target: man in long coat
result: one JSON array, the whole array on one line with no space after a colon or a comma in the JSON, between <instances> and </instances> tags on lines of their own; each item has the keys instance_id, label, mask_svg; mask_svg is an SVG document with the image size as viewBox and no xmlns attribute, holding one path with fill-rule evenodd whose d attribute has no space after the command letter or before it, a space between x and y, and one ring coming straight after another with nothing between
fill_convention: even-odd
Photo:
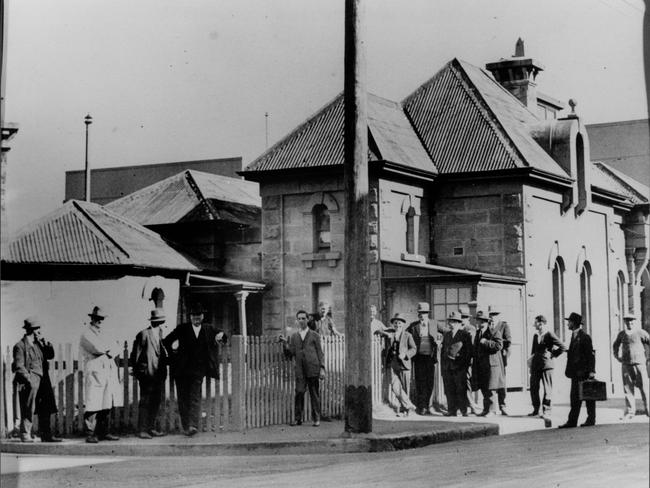
<instances>
[{"instance_id":1,"label":"man in long coat","mask_svg":"<svg viewBox=\"0 0 650 488\"><path fill-rule=\"evenodd\" d=\"M458 409L464 417L468 415L467 410L468 406L466 390L467 370L472 360L472 341L470 333L462 329L462 319L459 312L451 312L447 320L450 327L443 335L441 350L441 370L447 403L447 416L456 416Z\"/></svg>"},{"instance_id":2,"label":"man in long coat","mask_svg":"<svg viewBox=\"0 0 650 488\"><path fill-rule=\"evenodd\" d=\"M285 354L295 360L295 397L294 410L295 420L291 425L301 425L303 420L304 400L305 391L309 390L312 413L313 426L319 426L321 413L320 408L319 381L325 377L325 368L320 336L308 327L308 313L301 309L296 315L296 321L297 331L292 333L287 340L282 335L280 339L284 344Z\"/></svg>"},{"instance_id":3,"label":"man in long coat","mask_svg":"<svg viewBox=\"0 0 650 488\"><path fill-rule=\"evenodd\" d=\"M100 440L118 441L120 438L109 433L109 415L111 408L123 406L123 395L115 360L120 351L116 343L111 343L103 332L102 323L107 317L100 307L95 306L89 315L90 319L90 324L82 334L80 341L80 355L81 365L84 375L84 397L85 408L84 419L88 443L96 443Z\"/></svg>"},{"instance_id":4,"label":"man in long coat","mask_svg":"<svg viewBox=\"0 0 650 488\"><path fill-rule=\"evenodd\" d=\"M200 426L202 385L205 375L217 379L219 375L219 345L225 342L226 336L223 331L203 322L204 317L203 308L200 304L193 304L190 308L190 323L180 324L169 334L163 340L163 345L173 358L172 372L176 383L178 406L181 423L184 433L189 436L196 435ZM179 341L177 349L173 353L175 341Z\"/></svg>"},{"instance_id":5,"label":"man in long coat","mask_svg":"<svg viewBox=\"0 0 650 488\"><path fill-rule=\"evenodd\" d=\"M512 340L511 331L507 321L499 320L500 311L489 307L488 313L490 318L492 328L499 332L502 338L502 342L503 346L501 350L503 368L504 386L501 388L497 389L497 395L499 408L502 415L507 415L506 402L506 388L505 383L506 371L509 355L510 357L510 347Z\"/></svg>"},{"instance_id":6,"label":"man in long coat","mask_svg":"<svg viewBox=\"0 0 650 488\"><path fill-rule=\"evenodd\" d=\"M44 358L41 350L36 343L35 331L40 329L40 324L36 318L26 318L23 327L25 331L23 338L14 345L13 352L12 370L15 374L13 381L18 394L20 417L20 434L22 442L35 442L31 434L33 418L36 408L37 395L43 375L43 366Z\"/></svg>"},{"instance_id":7,"label":"man in long coat","mask_svg":"<svg viewBox=\"0 0 650 488\"><path fill-rule=\"evenodd\" d=\"M571 379L570 402L570 410L567 422L559 426L559 428L571 428L576 427L582 402L579 396L579 383L585 380L595 378L595 356L591 337L582 328L582 316L574 312L566 319L568 328L573 332L567 354L567 362L565 371L565 375ZM581 426L591 426L595 425L596 417L596 412L595 401L586 399L587 419Z\"/></svg>"},{"instance_id":8,"label":"man in long coat","mask_svg":"<svg viewBox=\"0 0 650 488\"><path fill-rule=\"evenodd\" d=\"M163 433L155 429L155 423L159 410L164 388L164 382L167 375L167 365L168 361L166 349L162 342L162 331L160 327L165 321L164 311L160 309L153 309L149 318L150 326L142 330L136 335L130 355L130 363L133 368L133 373L139 384L140 396L138 412L138 438L147 439L164 435Z\"/></svg>"},{"instance_id":9,"label":"man in long coat","mask_svg":"<svg viewBox=\"0 0 650 488\"><path fill-rule=\"evenodd\" d=\"M51 415L58 411L54 394L49 374L49 360L54 358L54 348L52 344L41 336L41 329L34 330L35 339L35 343L41 350L43 361L43 373L36 398L36 413L38 417L39 429L42 442L61 442L61 439L53 435L51 427Z\"/></svg>"},{"instance_id":10,"label":"man in long coat","mask_svg":"<svg viewBox=\"0 0 650 488\"><path fill-rule=\"evenodd\" d=\"M489 318L487 314L480 309L475 316L475 320L478 327L474 340L473 373L473 390L480 390L483 396L483 410L479 416L487 416L492 414L491 410L492 402L491 396L494 391L505 386L505 379L503 375L503 371L502 356L500 352L502 348L502 339L499 333L488 326Z\"/></svg>"}]
</instances>

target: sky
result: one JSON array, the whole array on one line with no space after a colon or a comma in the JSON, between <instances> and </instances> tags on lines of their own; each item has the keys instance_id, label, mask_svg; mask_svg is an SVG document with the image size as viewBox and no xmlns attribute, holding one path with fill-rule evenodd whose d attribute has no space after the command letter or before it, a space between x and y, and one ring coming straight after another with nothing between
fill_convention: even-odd
<instances>
[{"instance_id":1,"label":"sky","mask_svg":"<svg viewBox=\"0 0 650 488\"><path fill-rule=\"evenodd\" d=\"M8 20L5 91L5 120L19 125L8 155L6 207L9 234L60 206L64 197L65 171L84 169L85 129L83 118L88 112L94 118L89 132L89 160L92 168L241 156L246 165L266 149L265 112L268 116L269 146L276 142L343 90L344 0L6 0ZM537 78L538 90L564 102L577 99L577 113L586 124L648 118L643 67L642 27L644 3L635 0L365 0L368 91L399 102L455 57L478 66L512 56L517 38L524 38L527 53L546 68Z\"/></svg>"}]
</instances>

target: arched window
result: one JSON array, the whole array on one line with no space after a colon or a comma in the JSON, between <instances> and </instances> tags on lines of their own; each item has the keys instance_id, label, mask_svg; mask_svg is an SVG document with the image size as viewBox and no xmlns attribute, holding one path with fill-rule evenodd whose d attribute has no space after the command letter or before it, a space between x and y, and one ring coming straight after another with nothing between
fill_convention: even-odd
<instances>
[{"instance_id":1,"label":"arched window","mask_svg":"<svg viewBox=\"0 0 650 488\"><path fill-rule=\"evenodd\" d=\"M415 217L416 213L415 209L411 206L408 210L405 217L406 219L406 252L409 254L416 254L416 250L417 248L415 240L416 239L415 224Z\"/></svg>"},{"instance_id":2,"label":"arched window","mask_svg":"<svg viewBox=\"0 0 650 488\"><path fill-rule=\"evenodd\" d=\"M592 332L591 300L591 278L592 272L591 267L588 261L584 261L580 274L580 287L581 309L581 313L585 329L590 335Z\"/></svg>"},{"instance_id":3,"label":"arched window","mask_svg":"<svg viewBox=\"0 0 650 488\"><path fill-rule=\"evenodd\" d=\"M553 329L556 335L563 340L565 339L565 328L563 327L565 314L564 295L564 274L565 268L564 263L561 257L556 258L552 272L553 311Z\"/></svg>"},{"instance_id":4,"label":"arched window","mask_svg":"<svg viewBox=\"0 0 650 488\"><path fill-rule=\"evenodd\" d=\"M313 237L314 245L314 252L318 252L329 251L331 247L330 218L329 212L326 206L322 204L317 204L312 208L314 239Z\"/></svg>"},{"instance_id":5,"label":"arched window","mask_svg":"<svg viewBox=\"0 0 650 488\"><path fill-rule=\"evenodd\" d=\"M617 287L616 291L617 299L617 318L618 326L619 330L622 330L624 326L623 321L623 317L625 313L626 309L625 304L626 303L625 296L626 289L625 282L625 277L623 272L619 271L617 278Z\"/></svg>"}]
</instances>

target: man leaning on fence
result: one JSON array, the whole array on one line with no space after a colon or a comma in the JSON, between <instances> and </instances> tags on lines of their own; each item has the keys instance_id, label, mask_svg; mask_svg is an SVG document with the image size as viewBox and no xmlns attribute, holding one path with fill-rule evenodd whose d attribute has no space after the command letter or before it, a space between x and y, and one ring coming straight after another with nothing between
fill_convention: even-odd
<instances>
[{"instance_id":1,"label":"man leaning on fence","mask_svg":"<svg viewBox=\"0 0 650 488\"><path fill-rule=\"evenodd\" d=\"M295 420L291 425L301 425L303 420L304 398L305 391L309 390L312 412L313 426L319 426L321 413L320 406L319 381L325 378L324 358L319 335L308 327L308 313L300 309L296 315L297 331L292 333L287 339L280 335L279 340L284 343L285 354L295 360Z\"/></svg>"},{"instance_id":2,"label":"man leaning on fence","mask_svg":"<svg viewBox=\"0 0 650 488\"><path fill-rule=\"evenodd\" d=\"M163 340L163 345L170 353L172 360L172 373L175 379L179 413L183 430L188 437L196 434L200 426L202 388L203 378L207 376L219 379L219 345L225 343L226 339L224 332L210 325L203 323L204 315L203 307L199 304L193 304L190 308L190 323L180 324L169 334ZM174 351L174 345L177 341L178 346Z\"/></svg>"},{"instance_id":3,"label":"man leaning on fence","mask_svg":"<svg viewBox=\"0 0 650 488\"><path fill-rule=\"evenodd\" d=\"M164 311L160 309L153 309L149 318L150 326L140 331L134 341L130 356L130 363L133 369L133 374L139 382L140 397L138 412L138 437L144 439L163 436L163 433L155 429L155 423L159 410L164 386L164 382L167 375L167 353L162 341L162 331L160 327L165 321Z\"/></svg>"},{"instance_id":4,"label":"man leaning on fence","mask_svg":"<svg viewBox=\"0 0 650 488\"><path fill-rule=\"evenodd\" d=\"M96 443L100 440L118 441L120 438L109 433L109 416L111 408L115 406L122 406L123 395L121 390L115 358L119 355L119 349L108 340L102 329L102 323L107 315L96 305L89 315L90 319L90 324L82 334L80 341L80 357L84 375L84 398L85 408L84 419L88 443Z\"/></svg>"}]
</instances>

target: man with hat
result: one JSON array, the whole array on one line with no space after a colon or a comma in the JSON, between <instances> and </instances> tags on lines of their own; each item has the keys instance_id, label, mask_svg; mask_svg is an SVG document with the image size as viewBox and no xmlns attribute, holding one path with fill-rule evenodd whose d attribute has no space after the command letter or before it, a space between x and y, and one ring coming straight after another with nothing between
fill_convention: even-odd
<instances>
[{"instance_id":1,"label":"man with hat","mask_svg":"<svg viewBox=\"0 0 650 488\"><path fill-rule=\"evenodd\" d=\"M433 390L435 373L435 366L437 362L437 350L438 346L436 341L439 333L444 332L444 328L437 328L429 319L430 308L428 302L420 302L417 306L417 310L418 320L410 324L407 330L412 336L418 350L413 358L413 371L415 382L415 404L417 408L417 413L421 415L425 415L430 413L429 404Z\"/></svg>"},{"instance_id":2,"label":"man with hat","mask_svg":"<svg viewBox=\"0 0 650 488\"><path fill-rule=\"evenodd\" d=\"M498 403L501 414L507 416L506 401L506 390L505 383L507 362L510 354L510 347L512 340L510 328L506 320L498 320L498 316L502 313L489 305L488 309L488 313L490 320L490 326L497 331L498 331L502 338L502 342L503 346L501 350L503 369L502 373L504 380L504 386L497 389L497 395Z\"/></svg>"},{"instance_id":3,"label":"man with hat","mask_svg":"<svg viewBox=\"0 0 650 488\"><path fill-rule=\"evenodd\" d=\"M204 309L199 303L191 305L189 313L190 323L179 324L174 330L163 339L163 345L171 355L173 348L173 344L178 340L178 346L174 354L174 362L172 371L175 379L179 412L184 433L189 436L196 435L200 426L202 386L203 378L207 376L218 379L220 366L219 355L219 345L225 342L226 337L223 331L217 329L211 325L203 323L204 315Z\"/></svg>"},{"instance_id":4,"label":"man with hat","mask_svg":"<svg viewBox=\"0 0 650 488\"><path fill-rule=\"evenodd\" d=\"M164 382L167 375L167 353L162 341L162 331L160 327L165 321L164 310L157 308L152 310L149 320L150 326L142 330L136 335L130 355L130 363L133 369L133 375L138 379L140 395L138 413L138 438L147 439L164 435L163 433L155 429L155 423L158 413L164 388Z\"/></svg>"},{"instance_id":5,"label":"man with hat","mask_svg":"<svg viewBox=\"0 0 650 488\"><path fill-rule=\"evenodd\" d=\"M473 390L480 390L483 397L483 411L478 415L483 416L487 416L492 414L491 410L492 402L492 392L505 386L505 382L503 376L503 371L502 356L500 352L502 348L502 339L500 333L489 326L489 317L487 313L482 310L478 310L475 316L475 320L477 325L477 330L474 341L473 356Z\"/></svg>"},{"instance_id":6,"label":"man with hat","mask_svg":"<svg viewBox=\"0 0 650 488\"><path fill-rule=\"evenodd\" d=\"M579 383L584 380L594 378L595 376L595 356L591 338L582 328L582 318L580 314L574 312L566 319L568 328L573 332L567 354L567 362L565 371L565 375L571 379L570 400L570 410L567 422L559 426L559 428L576 428L582 402L579 397ZM586 400L587 420L580 426L591 426L595 425L596 415L595 400Z\"/></svg>"},{"instance_id":7,"label":"man with hat","mask_svg":"<svg viewBox=\"0 0 650 488\"><path fill-rule=\"evenodd\" d=\"M91 320L89 325L81 335L79 355L84 376L84 394L85 408L84 419L88 443L96 443L100 440L118 441L120 438L109 433L109 415L111 408L123 406L123 396L115 359L120 354L119 343L112 344L107 338L102 329L102 323L105 319L106 315L99 306L94 306L89 316Z\"/></svg>"},{"instance_id":8,"label":"man with hat","mask_svg":"<svg viewBox=\"0 0 650 488\"><path fill-rule=\"evenodd\" d=\"M24 320L23 328L25 332L23 338L13 346L13 357L12 370L15 374L13 382L18 393L20 416L20 434L22 442L34 442L31 432L33 418L36 408L37 395L44 372L43 368L44 358L42 350L37 344L36 331L40 329L40 324L34 316Z\"/></svg>"},{"instance_id":9,"label":"man with hat","mask_svg":"<svg viewBox=\"0 0 650 488\"><path fill-rule=\"evenodd\" d=\"M473 414L479 414L481 409L477 405L478 398L478 393L472 391L472 367L471 360L466 372L466 377L465 392L469 411ZM470 319L471 316L468 307L459 307L458 313L459 313L462 320L462 329L470 334L471 342L473 344L477 328L471 324Z\"/></svg>"},{"instance_id":10,"label":"man with hat","mask_svg":"<svg viewBox=\"0 0 650 488\"><path fill-rule=\"evenodd\" d=\"M467 410L468 406L466 390L467 373L472 357L472 342L470 334L462 328L462 319L460 313L452 310L447 319L450 329L443 334L441 350L441 370L447 403L447 416L456 416L458 409L464 417L468 415Z\"/></svg>"},{"instance_id":11,"label":"man with hat","mask_svg":"<svg viewBox=\"0 0 650 488\"><path fill-rule=\"evenodd\" d=\"M390 369L391 380L390 381L391 389L399 405L392 405L395 409L398 416L408 416L410 412L416 409L415 405L410 400L409 395L411 360L416 353L416 346L412 336L409 332L405 330L406 320L397 312L393 317L390 322L395 331L391 335L388 340L388 345L386 359L388 365Z\"/></svg>"},{"instance_id":12,"label":"man with hat","mask_svg":"<svg viewBox=\"0 0 650 488\"><path fill-rule=\"evenodd\" d=\"M621 367L625 400L624 420L628 420L633 418L636 412L635 395L635 385L639 387L646 415L650 416L650 411L648 401L648 378L646 364L646 358L644 345L650 345L650 334L638 326L636 314L627 313L623 316L625 328L619 332L613 344L613 352L615 359L621 363Z\"/></svg>"}]
</instances>

